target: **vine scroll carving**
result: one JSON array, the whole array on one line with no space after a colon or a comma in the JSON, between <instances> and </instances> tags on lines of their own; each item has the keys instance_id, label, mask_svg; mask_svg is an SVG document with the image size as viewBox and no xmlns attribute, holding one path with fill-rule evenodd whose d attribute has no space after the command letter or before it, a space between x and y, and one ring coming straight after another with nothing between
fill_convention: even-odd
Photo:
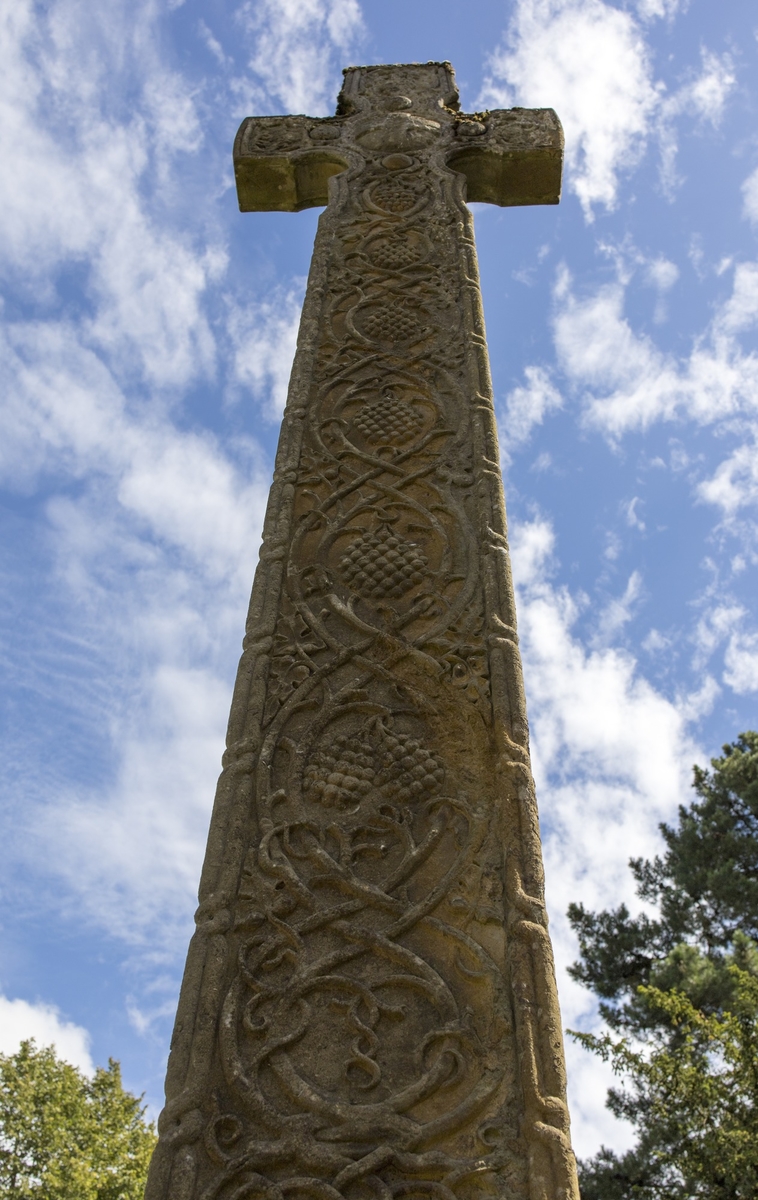
<instances>
[{"instance_id":1,"label":"vine scroll carving","mask_svg":"<svg viewBox=\"0 0 758 1200\"><path fill-rule=\"evenodd\" d=\"M558 202L563 135L552 109L461 114L450 64L349 68L335 118L273 117L244 120L234 145L240 208L298 210L323 203L238 680L167 1076L167 1100L146 1193L153 1200L578 1200L574 1162L568 1138L561 1031L543 897L541 857L508 555L503 497L469 199L512 205Z\"/></svg>"}]
</instances>

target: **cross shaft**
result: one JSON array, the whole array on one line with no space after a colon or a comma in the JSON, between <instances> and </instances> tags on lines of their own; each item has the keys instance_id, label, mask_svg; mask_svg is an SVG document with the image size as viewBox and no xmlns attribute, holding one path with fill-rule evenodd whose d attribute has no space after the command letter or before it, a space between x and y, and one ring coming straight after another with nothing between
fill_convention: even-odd
<instances>
[{"instance_id":1,"label":"cross shaft","mask_svg":"<svg viewBox=\"0 0 758 1200\"><path fill-rule=\"evenodd\" d=\"M461 115L449 63L348 69L335 118L249 118L238 132L234 156L241 209L295 210L328 202L317 235L201 886L197 928L188 958L147 1200L311 1200L418 1200L422 1193L437 1200L579 1200L568 1130L560 1022L547 921L496 432L469 199L507 205L558 202L563 135L552 109Z\"/></svg>"}]
</instances>

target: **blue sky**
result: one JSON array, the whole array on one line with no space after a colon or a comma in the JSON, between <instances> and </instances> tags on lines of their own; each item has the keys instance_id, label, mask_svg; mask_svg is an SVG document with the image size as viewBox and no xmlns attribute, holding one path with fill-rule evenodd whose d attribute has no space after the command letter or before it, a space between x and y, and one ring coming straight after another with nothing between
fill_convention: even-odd
<instances>
[{"instance_id":1,"label":"blue sky","mask_svg":"<svg viewBox=\"0 0 758 1200\"><path fill-rule=\"evenodd\" d=\"M238 214L230 153L238 122L248 113L332 112L343 65L450 58L456 69L464 107L554 106L567 137L564 197L559 208L508 210L474 206L488 333L498 408L553 932L565 1025L597 1028L592 998L564 974L577 952L563 914L571 899L596 907L635 902L626 860L659 849L658 824L688 800L691 766L758 721L758 622L754 601L758 560L758 246L758 19L744 0L480 0L467 6L447 0L215 0L208 2L17 0L2 7L0 269L2 280L0 471L1 820L0 1050L32 1034L86 1068L119 1057L127 1084L160 1107L164 1066L317 214ZM629 1131L603 1110L607 1071L571 1043L568 1047L573 1124L578 1152L629 1144Z\"/></svg>"}]
</instances>

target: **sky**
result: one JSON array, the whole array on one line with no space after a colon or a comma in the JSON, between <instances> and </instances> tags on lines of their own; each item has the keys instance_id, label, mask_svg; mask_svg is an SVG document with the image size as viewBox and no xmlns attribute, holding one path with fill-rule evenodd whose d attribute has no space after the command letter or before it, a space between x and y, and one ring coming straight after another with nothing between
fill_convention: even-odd
<instances>
[{"instance_id":1,"label":"sky","mask_svg":"<svg viewBox=\"0 0 758 1200\"><path fill-rule=\"evenodd\" d=\"M627 859L660 851L659 825L690 800L691 768L758 721L758 524L758 14L742 0L524 0L108 0L0 0L0 79L0 666L0 1052L31 1035L86 1071L119 1058L127 1086L160 1110L165 1064L318 210L240 215L235 199L230 147L246 114L333 113L344 65L451 59L465 107L554 106L567 133L564 191L560 207L510 209L473 205L500 432L550 911L564 1025L598 1030L594 999L565 973L578 951L564 913L569 903L638 909ZM603 1108L609 1070L568 1039L569 1094L577 1153L631 1145L632 1132Z\"/></svg>"}]
</instances>

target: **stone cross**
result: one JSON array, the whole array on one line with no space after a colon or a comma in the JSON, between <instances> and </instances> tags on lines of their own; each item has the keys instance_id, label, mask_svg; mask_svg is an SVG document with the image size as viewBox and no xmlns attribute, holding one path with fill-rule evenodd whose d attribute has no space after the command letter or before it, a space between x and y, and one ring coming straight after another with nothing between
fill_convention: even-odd
<instances>
[{"instance_id":1,"label":"stone cross","mask_svg":"<svg viewBox=\"0 0 758 1200\"><path fill-rule=\"evenodd\" d=\"M579 1200L568 1130L561 1028L543 894L542 870L494 413L469 200L509 205L558 203L562 160L562 129L552 109L462 113L449 63L348 69L335 118L248 117L238 132L233 155L241 210L295 210L326 204L318 229L214 812L168 1070L165 1107L147 1191L152 1200Z\"/></svg>"}]
</instances>

